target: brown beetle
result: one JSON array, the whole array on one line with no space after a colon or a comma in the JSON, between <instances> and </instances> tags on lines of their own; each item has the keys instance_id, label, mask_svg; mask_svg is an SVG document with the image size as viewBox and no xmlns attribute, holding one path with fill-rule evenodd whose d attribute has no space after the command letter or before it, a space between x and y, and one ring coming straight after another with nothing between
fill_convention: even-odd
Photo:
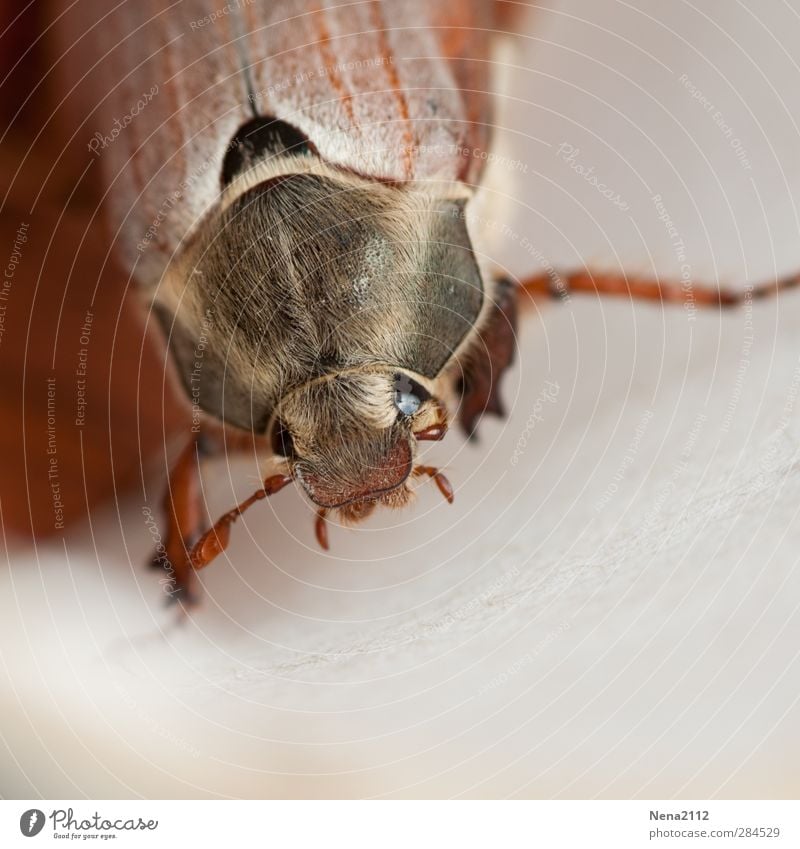
<instances>
[{"instance_id":1,"label":"brown beetle","mask_svg":"<svg viewBox=\"0 0 800 849\"><path fill-rule=\"evenodd\" d=\"M449 502L454 491L440 470L417 463L417 441L444 438L453 409L468 435L484 413L503 414L497 387L513 357L518 294L523 291L559 296L568 289L683 301L684 289L654 282L586 275L538 277L521 284L499 278L476 259L466 213L481 178L491 121L487 60L497 5L480 0L441 4L412 0L319 5L311 2L235 3L212 15L202 3L186 0L166 11L153 3L125 3L103 18L92 39L110 85L97 99L111 115L151 93L151 97L102 157L106 184L115 186L107 206L121 254L163 329L179 379L197 416L191 440L173 470L165 505L170 524L165 549L181 590L188 590L194 570L208 565L227 545L230 525L253 503L295 481L317 507L316 538L328 548L327 518L333 514L354 523L380 505L400 507L408 502L416 478L431 478ZM264 487L204 530L197 475L200 455L215 449L203 432L216 423L262 440ZM695 303L732 304L740 297L712 291L694 294Z\"/></svg>"}]
</instances>

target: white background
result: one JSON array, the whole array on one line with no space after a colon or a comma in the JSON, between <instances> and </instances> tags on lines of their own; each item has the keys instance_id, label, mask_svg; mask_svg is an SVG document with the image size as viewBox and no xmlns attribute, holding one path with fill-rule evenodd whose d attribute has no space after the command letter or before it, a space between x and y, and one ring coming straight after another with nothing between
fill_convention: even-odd
<instances>
[{"instance_id":1,"label":"white background","mask_svg":"<svg viewBox=\"0 0 800 849\"><path fill-rule=\"evenodd\" d=\"M800 750L800 571L798 567L798 339L800 296L791 293L746 309L688 317L685 309L583 297L528 309L520 330L520 359L503 388L511 418L483 423L480 445L468 445L455 433L430 455L446 465L457 499L448 507L429 484L408 513L378 515L357 530L330 527L331 553L316 550L310 509L292 489L253 510L235 527L231 548L203 577L207 602L181 625L163 605L157 575L142 567L152 545L138 502L94 514L90 533L13 554L0 575L0 795L19 797L440 797L797 797ZM506 227L485 232L482 250L518 275L541 269L538 255L557 265L681 276L674 244L651 198L659 193L684 242L695 280L741 287L800 267L796 198L800 192L799 8L792 3L561 1L540 9L524 26L527 38L503 50L496 151L506 157L491 171L481 215ZM252 468L209 466L205 486L212 515L253 490ZM563 142L580 150L577 160L623 198L629 209L613 205L556 153ZM547 380L559 383L556 402L536 405ZM681 79L683 75L714 109L705 109Z\"/></svg>"}]
</instances>

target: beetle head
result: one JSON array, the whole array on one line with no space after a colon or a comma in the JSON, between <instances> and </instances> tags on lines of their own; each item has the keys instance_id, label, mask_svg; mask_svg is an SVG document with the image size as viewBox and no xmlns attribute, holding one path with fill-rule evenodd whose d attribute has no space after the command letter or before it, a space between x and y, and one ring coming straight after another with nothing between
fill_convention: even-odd
<instances>
[{"instance_id":1,"label":"beetle head","mask_svg":"<svg viewBox=\"0 0 800 849\"><path fill-rule=\"evenodd\" d=\"M446 431L446 409L423 384L423 378L386 367L372 367L337 373L309 382L289 393L281 400L271 425L272 447L276 454L285 458L291 472L314 503L323 508L338 509L344 519L357 520L366 516L378 502L401 507L410 497L408 482L414 470L417 439L439 439Z\"/></svg>"}]
</instances>

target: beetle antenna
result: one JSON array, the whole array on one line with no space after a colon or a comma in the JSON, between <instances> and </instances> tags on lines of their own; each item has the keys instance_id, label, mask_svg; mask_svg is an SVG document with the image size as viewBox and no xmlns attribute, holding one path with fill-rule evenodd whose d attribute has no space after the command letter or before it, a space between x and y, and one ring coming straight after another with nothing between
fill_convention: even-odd
<instances>
[{"instance_id":1,"label":"beetle antenna","mask_svg":"<svg viewBox=\"0 0 800 849\"><path fill-rule=\"evenodd\" d=\"M414 475L427 475L434 480L439 490L448 503L452 504L454 500L454 491L452 485L444 474L435 467L429 466L418 466L414 471Z\"/></svg>"},{"instance_id":2,"label":"beetle antenna","mask_svg":"<svg viewBox=\"0 0 800 849\"><path fill-rule=\"evenodd\" d=\"M276 493L293 481L291 476L278 474L265 479L261 488L239 505L226 513L207 531L197 540L190 553L190 562L196 571L208 565L220 554L226 549L230 538L230 527L238 518L241 514L258 501Z\"/></svg>"}]
</instances>

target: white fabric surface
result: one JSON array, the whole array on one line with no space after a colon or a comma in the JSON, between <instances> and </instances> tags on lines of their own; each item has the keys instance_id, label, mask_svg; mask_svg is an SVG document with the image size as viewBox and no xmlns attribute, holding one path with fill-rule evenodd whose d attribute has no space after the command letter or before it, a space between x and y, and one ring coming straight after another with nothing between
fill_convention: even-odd
<instances>
[{"instance_id":1,"label":"white fabric surface","mask_svg":"<svg viewBox=\"0 0 800 849\"><path fill-rule=\"evenodd\" d=\"M800 295L790 294L722 314L586 297L529 310L521 326L520 359L503 388L511 418L485 422L475 447L454 434L429 454L445 465L458 495L449 507L429 483L408 513L378 515L356 530L331 527L332 551L324 555L313 544L310 509L291 489L254 510L235 528L231 550L203 575L207 603L180 626L163 606L156 576L141 566L152 544L138 502L95 513L89 533L11 554L11 566L0 573L0 795L21 797L278 796L797 797L800 754L800 572L797 546L800 424ZM498 154L480 214L486 254L521 275L549 262L680 276L682 262L652 196L659 194L682 240L694 278L740 285L800 267L797 212L800 18L790 4L675 3L562 0L539 12L520 51L502 53L508 90L500 101ZM253 470L242 464L210 466L205 479L210 513L216 514L253 488ZM557 151L565 142L628 206L611 203Z\"/></svg>"}]
</instances>

